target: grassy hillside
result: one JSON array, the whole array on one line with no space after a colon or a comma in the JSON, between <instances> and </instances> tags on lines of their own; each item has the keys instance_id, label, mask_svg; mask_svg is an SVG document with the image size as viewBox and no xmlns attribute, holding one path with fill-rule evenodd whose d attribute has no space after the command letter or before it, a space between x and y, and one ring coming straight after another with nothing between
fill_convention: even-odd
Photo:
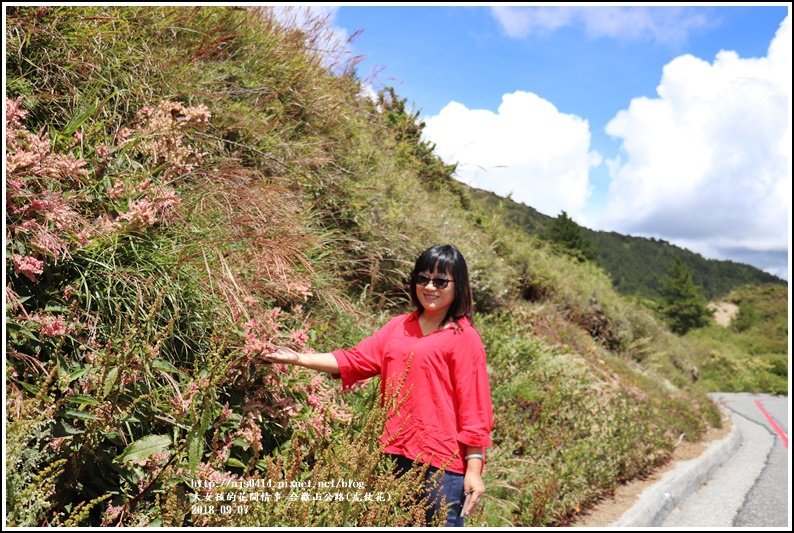
<instances>
[{"instance_id":1,"label":"grassy hillside","mask_svg":"<svg viewBox=\"0 0 794 533\"><path fill-rule=\"evenodd\" d=\"M6 500L8 525L364 526L421 524L423 512L410 502L417 480L394 480L375 443L380 430L374 382L348 395L329 379L297 368L263 364L257 356L279 344L318 352L355 344L394 314L409 309L405 282L415 256L432 243L455 242L467 257L476 301L476 322L486 344L497 420L486 478L489 500L470 525L561 526L620 482L645 473L667 460L680 435L694 441L719 417L698 383L696 369L710 359L706 346L673 335L647 311L622 298L600 268L571 258L478 204L420 139L421 127L398 96L386 91L376 103L362 96L352 65L337 64L333 74L316 51L324 25L307 32L282 28L267 10L197 7L15 7L7 14L6 203ZM306 488L336 479L352 479L366 488L355 503ZM229 513L195 506L195 497L226 498L243 491L248 502ZM252 500L246 482L269 495Z\"/></svg>"},{"instance_id":2,"label":"grassy hillside","mask_svg":"<svg viewBox=\"0 0 794 533\"><path fill-rule=\"evenodd\" d=\"M731 292L724 300L738 306L739 311L727 328L715 324L703 329L690 332L687 336L710 349L710 356L701 367L703 386L715 391L761 391L788 394L788 288L777 285L744 286Z\"/></svg>"},{"instance_id":3,"label":"grassy hillside","mask_svg":"<svg viewBox=\"0 0 794 533\"><path fill-rule=\"evenodd\" d=\"M670 266L679 257L692 272L693 280L701 289L705 297L712 299L724 296L733 290L748 284L777 284L785 290L785 281L752 266L728 260L705 259L701 255L671 244L663 240L626 236L611 232L596 232L588 230L584 232L598 250L596 261L609 272L617 290L624 294L632 294L645 297L657 297L662 280Z\"/></svg>"},{"instance_id":4,"label":"grassy hillside","mask_svg":"<svg viewBox=\"0 0 794 533\"><path fill-rule=\"evenodd\" d=\"M661 281L665 276L671 264L678 258L691 270L695 282L709 299L723 297L736 288L750 284L778 284L785 287L785 281L752 266L727 260L706 259L700 255L662 240L624 235L615 232L595 231L581 227L582 234L597 250L593 260L609 274L616 289L622 294L656 299L660 298ZM503 213L505 221L521 228L534 235L544 235L553 219L524 204L500 197L490 192L474 189L470 194L482 206L489 209L498 209Z\"/></svg>"}]
</instances>

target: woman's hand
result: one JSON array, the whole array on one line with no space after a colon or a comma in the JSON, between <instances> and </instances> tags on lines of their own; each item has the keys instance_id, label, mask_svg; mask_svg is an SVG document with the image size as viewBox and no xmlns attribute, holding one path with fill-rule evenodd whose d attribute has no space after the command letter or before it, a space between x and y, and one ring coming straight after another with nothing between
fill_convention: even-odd
<instances>
[{"instance_id":1,"label":"woman's hand","mask_svg":"<svg viewBox=\"0 0 794 533\"><path fill-rule=\"evenodd\" d=\"M474 513L485 491L485 487L480 474L476 472L467 470L464 479L464 493L466 496L462 512L462 516L468 516Z\"/></svg>"},{"instance_id":2,"label":"woman's hand","mask_svg":"<svg viewBox=\"0 0 794 533\"><path fill-rule=\"evenodd\" d=\"M277 347L273 352L260 356L268 362L293 365L297 365L309 369L325 372L337 376L340 372L338 363L335 357L332 353L300 353L286 347Z\"/></svg>"},{"instance_id":3,"label":"woman's hand","mask_svg":"<svg viewBox=\"0 0 794 533\"><path fill-rule=\"evenodd\" d=\"M277 347L276 351L261 356L268 362L277 363L297 365L301 363L300 354L299 353L287 347Z\"/></svg>"}]
</instances>

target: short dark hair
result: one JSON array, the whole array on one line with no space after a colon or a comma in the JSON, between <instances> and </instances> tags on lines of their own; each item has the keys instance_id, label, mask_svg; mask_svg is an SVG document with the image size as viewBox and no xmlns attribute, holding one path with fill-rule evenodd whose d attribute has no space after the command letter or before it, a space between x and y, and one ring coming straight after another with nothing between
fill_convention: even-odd
<instances>
[{"instance_id":1,"label":"short dark hair","mask_svg":"<svg viewBox=\"0 0 794 533\"><path fill-rule=\"evenodd\" d=\"M472 321L473 305L467 265L461 252L454 246L450 244L444 245L434 245L423 252L417 259L410 278L410 293L412 302L421 313L424 309L418 299L416 287L417 283L417 275L423 272L439 272L444 273L448 271L452 276L454 283L455 297L442 323L443 324L465 317Z\"/></svg>"}]
</instances>

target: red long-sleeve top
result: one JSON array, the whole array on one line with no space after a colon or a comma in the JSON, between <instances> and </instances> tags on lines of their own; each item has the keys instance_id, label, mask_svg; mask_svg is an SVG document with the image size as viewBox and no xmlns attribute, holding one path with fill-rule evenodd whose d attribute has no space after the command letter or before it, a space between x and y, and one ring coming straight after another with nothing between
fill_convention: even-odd
<instances>
[{"instance_id":1,"label":"red long-sleeve top","mask_svg":"<svg viewBox=\"0 0 794 533\"><path fill-rule=\"evenodd\" d=\"M453 472L464 473L466 446L487 447L491 445L490 433L493 427L493 413L484 346L478 332L466 318L459 319L454 326L423 336L419 323L418 312L395 317L382 328L350 350L336 350L332 352L338 363L343 387L348 388L356 382L377 375L381 375L381 399L397 388L396 409L390 407L380 442L385 452L397 454ZM396 387L404 375L404 385Z\"/></svg>"}]
</instances>

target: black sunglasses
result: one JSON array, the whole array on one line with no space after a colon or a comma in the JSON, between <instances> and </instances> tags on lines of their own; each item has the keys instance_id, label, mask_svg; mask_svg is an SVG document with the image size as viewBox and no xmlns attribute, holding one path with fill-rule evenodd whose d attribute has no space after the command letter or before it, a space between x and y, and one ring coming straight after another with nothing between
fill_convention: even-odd
<instances>
[{"instance_id":1,"label":"black sunglasses","mask_svg":"<svg viewBox=\"0 0 794 533\"><path fill-rule=\"evenodd\" d=\"M442 289L446 288L449 283L455 281L453 280L438 277L436 278L429 278L424 275L420 274L415 277L417 285L426 286L432 281L434 287L438 289Z\"/></svg>"}]
</instances>

